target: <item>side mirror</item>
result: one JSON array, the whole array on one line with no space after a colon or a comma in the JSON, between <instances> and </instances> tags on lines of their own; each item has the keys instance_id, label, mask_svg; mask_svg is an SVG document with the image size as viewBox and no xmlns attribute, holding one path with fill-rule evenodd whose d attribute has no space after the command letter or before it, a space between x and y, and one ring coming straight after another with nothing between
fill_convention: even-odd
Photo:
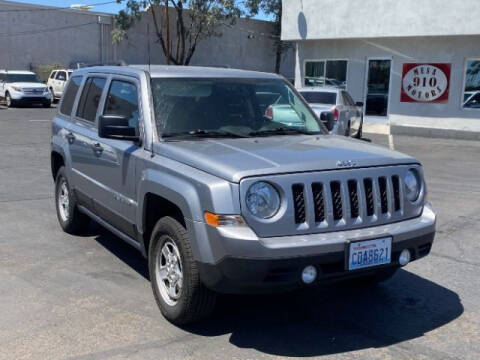
<instances>
[{"instance_id":1,"label":"side mirror","mask_svg":"<svg viewBox=\"0 0 480 360\"><path fill-rule=\"evenodd\" d=\"M332 113L330 112L323 112L320 114L320 118L322 122L326 127L329 132L333 130L334 126L334 117Z\"/></svg>"},{"instance_id":2,"label":"side mirror","mask_svg":"<svg viewBox=\"0 0 480 360\"><path fill-rule=\"evenodd\" d=\"M361 107L363 107L364 103L362 102L356 102L356 106Z\"/></svg>"},{"instance_id":3,"label":"side mirror","mask_svg":"<svg viewBox=\"0 0 480 360\"><path fill-rule=\"evenodd\" d=\"M120 140L128 140L138 142L140 137L136 134L136 129L128 125L128 120L125 116L117 115L100 115L98 123L98 134L100 138L108 138Z\"/></svg>"}]
</instances>

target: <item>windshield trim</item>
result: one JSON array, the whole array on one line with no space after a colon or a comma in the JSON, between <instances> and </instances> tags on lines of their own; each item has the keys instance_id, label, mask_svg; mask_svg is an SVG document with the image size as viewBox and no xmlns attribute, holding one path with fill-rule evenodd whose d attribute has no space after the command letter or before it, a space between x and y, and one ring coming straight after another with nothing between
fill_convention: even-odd
<instances>
[{"instance_id":1,"label":"windshield trim","mask_svg":"<svg viewBox=\"0 0 480 360\"><path fill-rule=\"evenodd\" d=\"M228 77L211 77L207 78L201 77L164 76L150 76L148 83L149 83L149 90L151 101L151 107L152 123L156 137L158 142L181 141L189 141L206 140L214 138L218 138L218 136L214 136L210 137L206 136L173 136L163 137L164 132L158 131L157 122L157 115L154 108L153 81L161 79L181 79L208 80L254 80L258 81L273 80L279 80L285 85L296 95L298 100L302 103L311 116L316 119L319 127L319 131L313 131L309 133L287 134L290 136L309 136L328 135L329 133L327 129L319 117L310 106L303 98L297 89L282 75L278 75L276 79L274 78L265 79L260 76L258 78ZM264 135L247 135L249 136L225 137L227 139L258 138L264 138ZM284 136L284 134L272 134L272 136Z\"/></svg>"}]
</instances>

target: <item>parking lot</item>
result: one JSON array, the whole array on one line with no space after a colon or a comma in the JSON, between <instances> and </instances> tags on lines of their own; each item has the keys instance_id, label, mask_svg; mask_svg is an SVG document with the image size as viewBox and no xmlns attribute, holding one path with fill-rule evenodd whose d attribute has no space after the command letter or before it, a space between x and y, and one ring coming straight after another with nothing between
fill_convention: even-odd
<instances>
[{"instance_id":1,"label":"parking lot","mask_svg":"<svg viewBox=\"0 0 480 360\"><path fill-rule=\"evenodd\" d=\"M149 283L146 262L141 255L113 235L94 224L84 237L69 236L61 231L55 214L49 152L50 121L57 109L29 108L0 109L0 359L7 359L228 359L293 358L322 356L332 359L480 359L480 168L480 142L402 136L392 138L395 149L418 157L424 164L430 199L438 215L437 236L429 256L402 269L394 278L374 289L364 289L339 285L283 295L222 297L214 317L206 322L183 328L174 327L162 317L156 306ZM374 142L388 147L388 136L366 134Z\"/></svg>"}]
</instances>

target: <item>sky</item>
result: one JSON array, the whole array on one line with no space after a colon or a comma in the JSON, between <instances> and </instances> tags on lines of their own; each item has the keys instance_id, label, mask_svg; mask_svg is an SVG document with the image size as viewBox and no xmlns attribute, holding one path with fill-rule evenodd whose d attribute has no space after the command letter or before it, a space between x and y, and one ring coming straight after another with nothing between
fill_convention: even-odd
<instances>
[{"instance_id":1,"label":"sky","mask_svg":"<svg viewBox=\"0 0 480 360\"><path fill-rule=\"evenodd\" d=\"M65 7L69 7L74 4L86 4L105 3L110 1L108 0L9 0L13 1L32 4L52 6ZM114 3L110 3L112 4L107 4L94 6L92 10L94 11L111 13L115 14L125 7L124 3L120 4ZM264 20L268 18L263 14L255 17L255 18Z\"/></svg>"}]
</instances>

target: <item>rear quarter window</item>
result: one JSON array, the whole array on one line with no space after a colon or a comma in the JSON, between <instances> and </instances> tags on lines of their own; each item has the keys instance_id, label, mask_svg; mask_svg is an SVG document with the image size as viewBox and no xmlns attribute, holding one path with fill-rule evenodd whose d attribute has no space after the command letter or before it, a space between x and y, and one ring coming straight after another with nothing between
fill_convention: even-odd
<instances>
[{"instance_id":1,"label":"rear quarter window","mask_svg":"<svg viewBox=\"0 0 480 360\"><path fill-rule=\"evenodd\" d=\"M60 113L69 116L71 115L72 110L75 99L82 80L82 76L73 76L68 84L63 96L62 102L60 108Z\"/></svg>"},{"instance_id":2,"label":"rear quarter window","mask_svg":"<svg viewBox=\"0 0 480 360\"><path fill-rule=\"evenodd\" d=\"M103 90L105 86L106 80L105 78L95 77L91 77L87 79L87 80L83 88L81 96L79 101L76 115L80 118L90 122L95 122L95 119Z\"/></svg>"},{"instance_id":3,"label":"rear quarter window","mask_svg":"<svg viewBox=\"0 0 480 360\"><path fill-rule=\"evenodd\" d=\"M310 91L309 91L302 91L301 94L308 103L328 104L335 105L337 100L337 93L335 92Z\"/></svg>"}]
</instances>

